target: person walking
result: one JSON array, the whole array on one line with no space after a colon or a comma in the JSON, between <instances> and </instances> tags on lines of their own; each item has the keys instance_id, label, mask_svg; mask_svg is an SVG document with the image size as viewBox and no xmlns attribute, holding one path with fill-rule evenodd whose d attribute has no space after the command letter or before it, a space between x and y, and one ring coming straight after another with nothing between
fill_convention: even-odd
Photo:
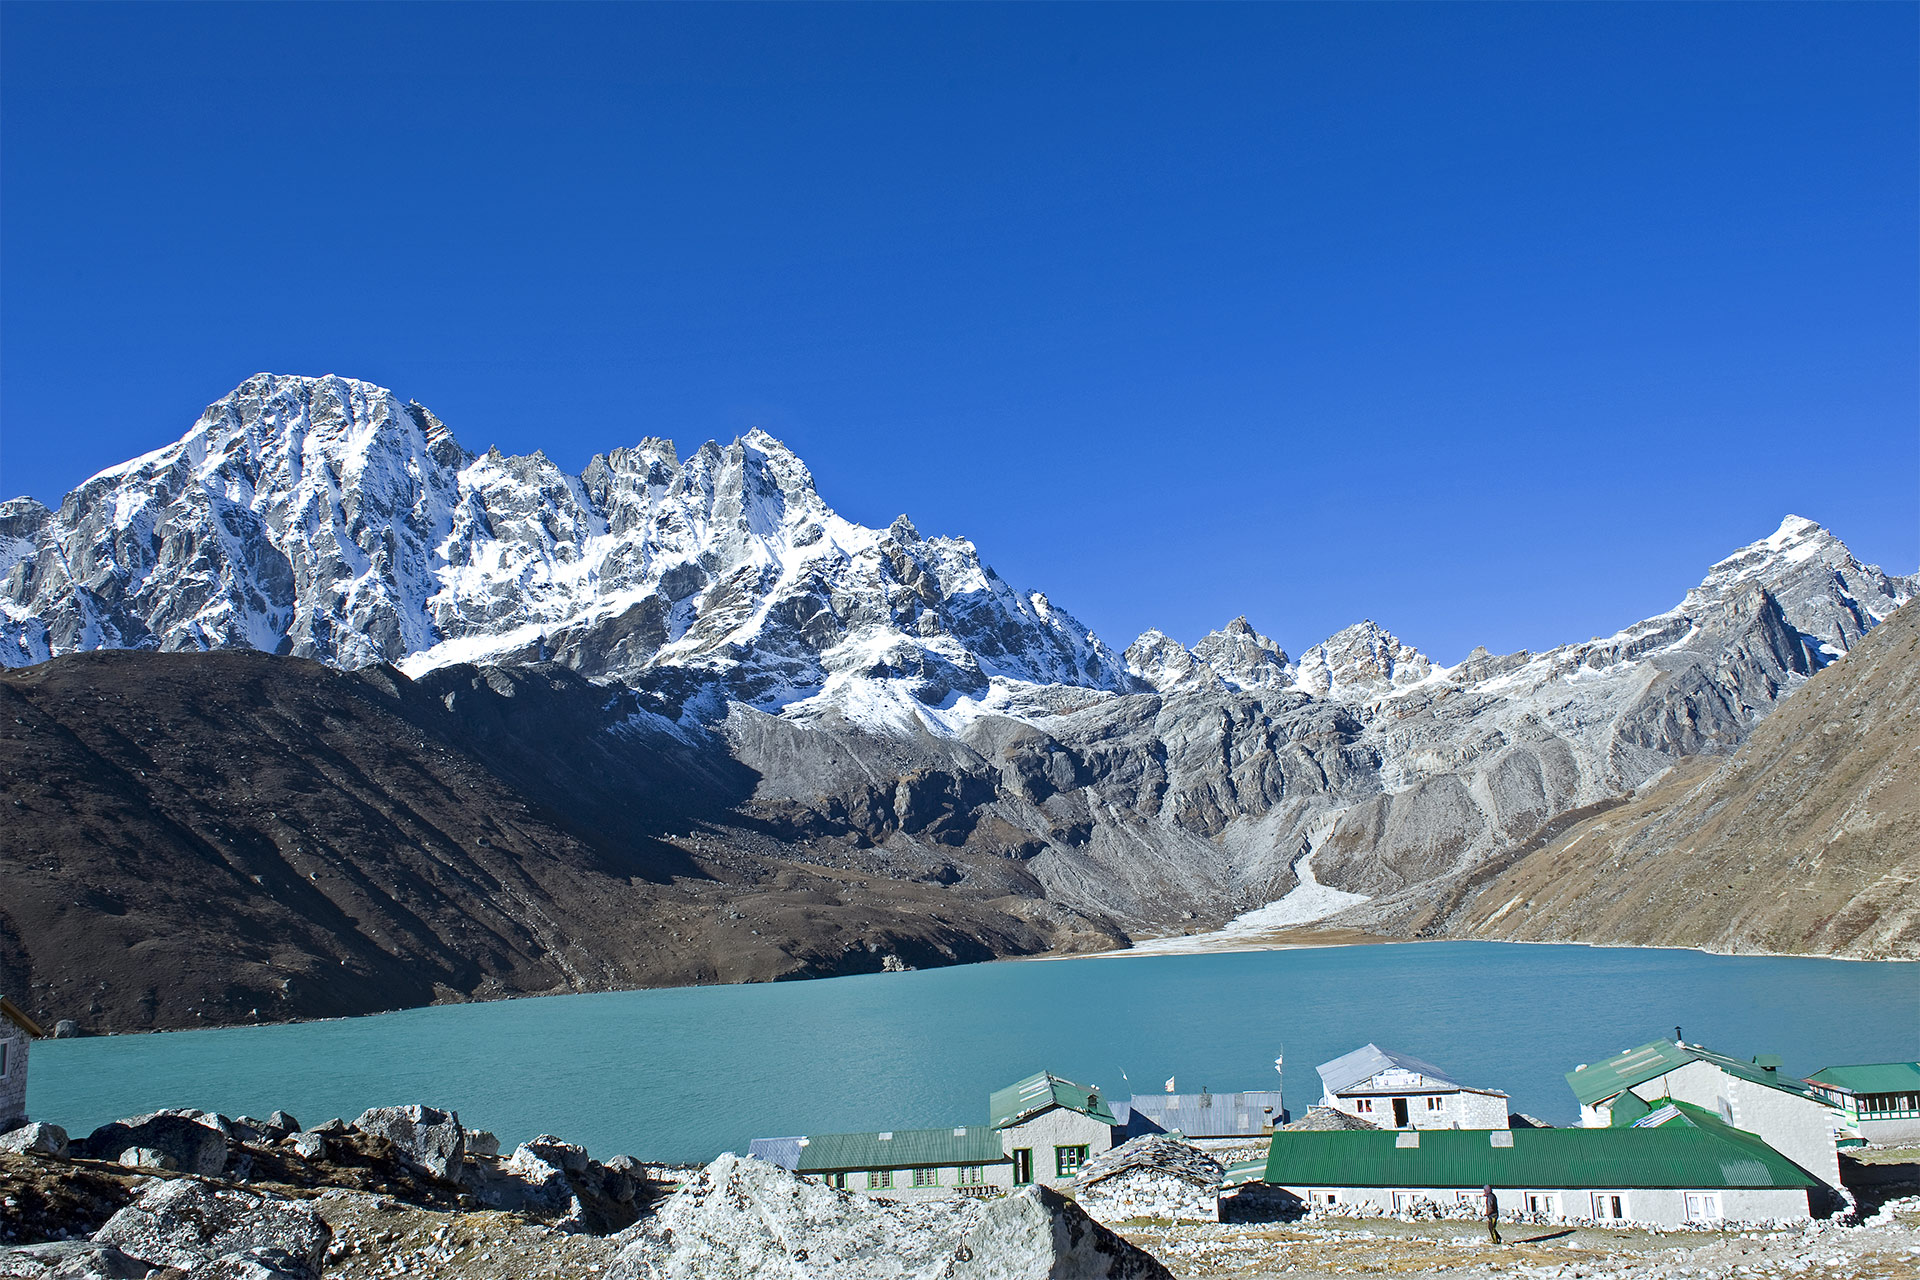
<instances>
[{"instance_id":1,"label":"person walking","mask_svg":"<svg viewBox=\"0 0 1920 1280\"><path fill-rule=\"evenodd\" d=\"M1483 1187L1485 1216L1490 1242L1499 1246L1502 1242L1498 1227L1499 1201L1490 1184Z\"/></svg>"}]
</instances>

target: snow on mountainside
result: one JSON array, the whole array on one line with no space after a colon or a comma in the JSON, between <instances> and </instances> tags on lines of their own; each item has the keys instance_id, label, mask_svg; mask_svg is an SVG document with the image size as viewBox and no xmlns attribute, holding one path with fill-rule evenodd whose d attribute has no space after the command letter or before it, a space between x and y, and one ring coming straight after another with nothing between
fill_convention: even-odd
<instances>
[{"instance_id":1,"label":"snow on mountainside","mask_svg":"<svg viewBox=\"0 0 1920 1280\"><path fill-rule=\"evenodd\" d=\"M1917 592L1920 581L1861 564L1823 527L1797 517L1716 565L1675 608L1608 636L1539 653L1475 653L1447 668L1365 620L1292 657L1240 618L1190 648L1151 630L1118 656L1043 596L1013 591L962 538L922 537L904 516L882 531L846 522L823 503L803 462L761 431L680 459L671 443L653 439L594 458L576 477L545 458L469 454L429 411L362 382L259 375L214 404L179 442L91 478L52 511L27 498L0 504L0 664L18 667L86 649L249 649L308 656L347 669L385 660L418 677L462 664L559 665L590 679L631 686L648 708L679 720L686 750L719 753L757 778L741 814L810 859L832 846L951 883L1003 867L1049 904L1131 930L1227 916L1284 896L1310 864L1349 924L1404 932L1441 882L1534 839L1565 813L1616 801L1686 755L1731 752L1782 699Z\"/></svg>"},{"instance_id":2,"label":"snow on mountainside","mask_svg":"<svg viewBox=\"0 0 1920 1280\"><path fill-rule=\"evenodd\" d=\"M194 650L235 646L312 657L347 669L386 660L415 673L450 663L558 658L591 674L631 677L656 667L687 670L752 704L774 708L867 681L932 705L988 696L995 680L1125 691L1135 686L1119 661L1070 616L1003 583L963 538L921 538L904 516L883 532L843 521L822 502L802 461L758 430L724 448L710 442L682 464L670 442L652 439L597 457L576 477L542 456L469 455L430 411L363 382L261 375L211 406L181 441L91 478L51 513L25 498L0 509L0 566L6 569L0 663L17 666L96 647Z\"/></svg>"}]
</instances>

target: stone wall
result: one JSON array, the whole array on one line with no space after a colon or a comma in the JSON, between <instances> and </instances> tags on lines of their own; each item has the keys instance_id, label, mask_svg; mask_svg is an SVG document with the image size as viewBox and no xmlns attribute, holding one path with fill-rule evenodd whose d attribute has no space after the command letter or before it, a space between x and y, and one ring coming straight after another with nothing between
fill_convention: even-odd
<instances>
[{"instance_id":1,"label":"stone wall","mask_svg":"<svg viewBox=\"0 0 1920 1280\"><path fill-rule=\"evenodd\" d=\"M15 1128L26 1120L25 1104L30 1038L17 1025L0 1015L0 1046L4 1046L5 1074L0 1077L0 1131Z\"/></svg>"}]
</instances>

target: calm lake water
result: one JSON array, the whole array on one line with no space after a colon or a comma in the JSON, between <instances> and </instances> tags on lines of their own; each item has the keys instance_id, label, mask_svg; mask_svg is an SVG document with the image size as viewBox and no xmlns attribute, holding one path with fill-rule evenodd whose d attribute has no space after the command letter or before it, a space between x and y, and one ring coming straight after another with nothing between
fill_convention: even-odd
<instances>
[{"instance_id":1,"label":"calm lake water","mask_svg":"<svg viewBox=\"0 0 1920 1280\"><path fill-rule=\"evenodd\" d=\"M1578 1117L1563 1072L1684 1027L1686 1038L1735 1054L1778 1053L1796 1076L1833 1064L1920 1058L1920 965L1789 958L1728 958L1678 951L1447 942L1306 950L1005 963L803 982L551 997L423 1009L331 1022L43 1042L33 1048L29 1112L80 1134L113 1119L174 1105L260 1116L282 1107L309 1125L376 1105L419 1102L458 1110L468 1126L493 1129L507 1146L545 1131L585 1144L597 1158L625 1152L650 1160L701 1161L757 1136L985 1122L988 1091L1044 1068L1113 1094L1157 1091L1174 1074L1182 1091L1272 1088L1274 1057L1285 1053L1287 1104L1297 1117L1320 1093L1313 1066L1369 1041L1433 1061L1467 1083L1509 1091L1514 1108L1562 1125Z\"/></svg>"}]
</instances>

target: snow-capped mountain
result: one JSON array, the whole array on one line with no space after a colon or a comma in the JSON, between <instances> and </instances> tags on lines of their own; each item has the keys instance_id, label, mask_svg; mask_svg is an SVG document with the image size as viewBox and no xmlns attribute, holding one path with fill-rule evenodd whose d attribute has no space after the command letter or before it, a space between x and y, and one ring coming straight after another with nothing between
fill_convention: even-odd
<instances>
[{"instance_id":1,"label":"snow-capped mountain","mask_svg":"<svg viewBox=\"0 0 1920 1280\"><path fill-rule=\"evenodd\" d=\"M596 457L575 477L545 458L469 454L428 410L361 381L258 375L210 406L179 442L89 479L53 512L27 498L0 508L0 568L6 572L0 662L11 667L98 647L178 651L238 646L308 657L349 668L386 660L415 673L448 663L557 659L595 675L635 678L652 669L684 670L754 706L780 707L863 683L931 705L988 696L995 680L1125 691L1135 686L1119 660L1069 615L1002 582L963 538L922 538L904 516L884 531L845 522L822 502L802 461L758 430L724 447L710 442L682 463L670 442L652 439Z\"/></svg>"},{"instance_id":2,"label":"snow-capped mountain","mask_svg":"<svg viewBox=\"0 0 1920 1280\"><path fill-rule=\"evenodd\" d=\"M964 539L921 536L904 515L882 531L844 521L822 501L803 462L764 432L680 457L663 439L610 451L573 476L542 456L471 455L429 411L364 382L258 375L210 407L180 441L91 478L52 511L28 498L0 504L0 666L92 649L252 648L354 667L385 661L418 678L462 664L555 664L637 692L696 750L722 751L757 777L749 817L794 848L877 848L917 874L971 876L951 858L1013 859L1047 900L1133 928L1221 916L1274 899L1312 878L1368 902L1342 916L1377 928L1403 928L1440 883L1531 839L1567 812L1617 800L1687 754L1730 751L1775 704L1920 590L1920 581L1861 564L1823 527L1797 518L1717 564L1674 609L1611 635L1537 654L1476 652L1447 668L1365 620L1292 657L1240 618L1190 648L1151 630L1118 655L1042 595L1011 589Z\"/></svg>"}]
</instances>

